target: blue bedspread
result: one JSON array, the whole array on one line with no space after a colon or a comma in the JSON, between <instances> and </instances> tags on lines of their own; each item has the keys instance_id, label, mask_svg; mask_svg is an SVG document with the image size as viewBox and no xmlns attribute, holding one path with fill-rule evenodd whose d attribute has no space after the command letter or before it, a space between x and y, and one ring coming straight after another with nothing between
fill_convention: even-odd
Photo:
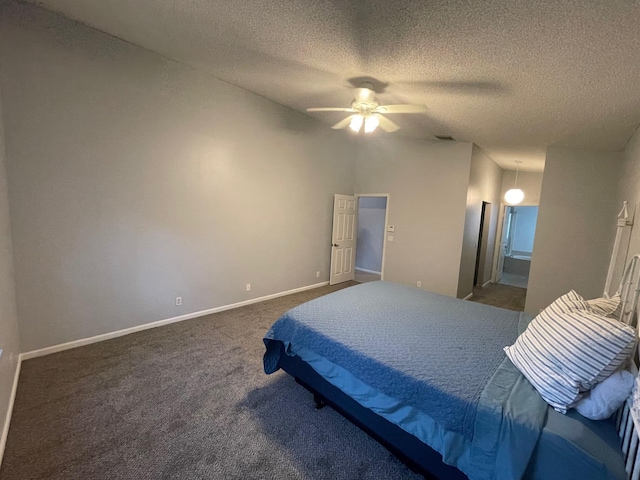
<instances>
[{"instance_id":1,"label":"blue bedspread","mask_svg":"<svg viewBox=\"0 0 640 480\"><path fill-rule=\"evenodd\" d=\"M264 369L268 374L277 371L281 341L287 354L299 356L327 380L359 402L420 439L442 454L445 462L457 467L473 479L521 478L545 420L547 405L503 354L503 347L512 344L518 334L519 313L452 298L386 282L373 282L345 289L298 306L281 317L265 335Z\"/></svg>"}]
</instances>

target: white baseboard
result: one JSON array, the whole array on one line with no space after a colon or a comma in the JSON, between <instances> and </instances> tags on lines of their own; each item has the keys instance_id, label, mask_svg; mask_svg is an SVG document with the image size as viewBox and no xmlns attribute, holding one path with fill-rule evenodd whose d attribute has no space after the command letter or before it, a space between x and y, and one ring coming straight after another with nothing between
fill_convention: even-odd
<instances>
[{"instance_id":1,"label":"white baseboard","mask_svg":"<svg viewBox=\"0 0 640 480\"><path fill-rule=\"evenodd\" d=\"M467 295L467 296L462 299L464 300L468 300L473 297L473 292Z\"/></svg>"},{"instance_id":2,"label":"white baseboard","mask_svg":"<svg viewBox=\"0 0 640 480\"><path fill-rule=\"evenodd\" d=\"M269 295L240 302L191 313L132 327L91 337L64 343L24 353L20 355L21 360L26 360L55 353L66 350L126 335L137 332L170 324L240 307L288 295L328 285L328 281L319 283Z\"/></svg>"},{"instance_id":3,"label":"white baseboard","mask_svg":"<svg viewBox=\"0 0 640 480\"><path fill-rule=\"evenodd\" d=\"M17 391L18 382L21 368L21 363L22 359L21 354L18 358L13 384L10 397L7 411L1 437L0 438L0 464L1 466L7 440L12 413L13 408Z\"/></svg>"},{"instance_id":4,"label":"white baseboard","mask_svg":"<svg viewBox=\"0 0 640 480\"><path fill-rule=\"evenodd\" d=\"M493 283L492 280L490 280L486 282L482 285L482 289L483 288L492 283Z\"/></svg>"},{"instance_id":5,"label":"white baseboard","mask_svg":"<svg viewBox=\"0 0 640 480\"><path fill-rule=\"evenodd\" d=\"M379 275L381 275L381 272L377 271L370 270L358 267L355 267L355 270L358 271Z\"/></svg>"}]
</instances>

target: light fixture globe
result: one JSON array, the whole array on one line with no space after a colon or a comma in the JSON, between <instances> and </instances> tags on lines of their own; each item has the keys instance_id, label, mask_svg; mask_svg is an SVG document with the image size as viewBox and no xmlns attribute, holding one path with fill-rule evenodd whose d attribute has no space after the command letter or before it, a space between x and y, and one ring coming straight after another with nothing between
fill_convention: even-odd
<instances>
[{"instance_id":1,"label":"light fixture globe","mask_svg":"<svg viewBox=\"0 0 640 480\"><path fill-rule=\"evenodd\" d=\"M357 114L352 116L351 121L349 126L352 131L356 133L358 133L360 130L362 126L364 121L364 118L361 114Z\"/></svg>"},{"instance_id":2,"label":"light fixture globe","mask_svg":"<svg viewBox=\"0 0 640 480\"><path fill-rule=\"evenodd\" d=\"M514 188L510 189L505 193L504 198L507 203L511 205L516 205L522 202L524 198L524 193L521 189L517 188L517 184L519 169L519 164L523 162L520 159L515 161L516 166L516 170L514 184Z\"/></svg>"},{"instance_id":3,"label":"light fixture globe","mask_svg":"<svg viewBox=\"0 0 640 480\"><path fill-rule=\"evenodd\" d=\"M379 125L379 120L377 116L378 115L373 114L366 117L365 116L364 123L364 132L367 133L371 133L376 130L376 129Z\"/></svg>"},{"instance_id":4,"label":"light fixture globe","mask_svg":"<svg viewBox=\"0 0 640 480\"><path fill-rule=\"evenodd\" d=\"M520 189L515 188L508 190L505 194L504 198L506 202L512 205L516 205L522 202L524 198L524 192Z\"/></svg>"}]
</instances>

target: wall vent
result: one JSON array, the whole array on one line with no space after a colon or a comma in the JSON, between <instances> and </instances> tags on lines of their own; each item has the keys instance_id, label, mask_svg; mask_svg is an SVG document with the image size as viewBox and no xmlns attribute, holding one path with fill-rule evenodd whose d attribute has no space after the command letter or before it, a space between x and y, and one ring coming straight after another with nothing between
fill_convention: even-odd
<instances>
[{"instance_id":1,"label":"wall vent","mask_svg":"<svg viewBox=\"0 0 640 480\"><path fill-rule=\"evenodd\" d=\"M436 138L440 140L449 141L454 141L456 140L452 137L447 135L435 135L435 139Z\"/></svg>"}]
</instances>

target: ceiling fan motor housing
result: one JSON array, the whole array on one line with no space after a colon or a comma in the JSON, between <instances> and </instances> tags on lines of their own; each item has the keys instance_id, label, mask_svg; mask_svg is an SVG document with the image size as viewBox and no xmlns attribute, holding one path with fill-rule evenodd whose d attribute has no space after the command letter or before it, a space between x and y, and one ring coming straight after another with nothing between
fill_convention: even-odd
<instances>
[{"instance_id":1,"label":"ceiling fan motor housing","mask_svg":"<svg viewBox=\"0 0 640 480\"><path fill-rule=\"evenodd\" d=\"M356 98L352 101L351 107L355 110L361 112L367 112L373 110L379 106L379 102L377 98L375 98L375 92L371 89L366 87L356 88Z\"/></svg>"}]
</instances>

